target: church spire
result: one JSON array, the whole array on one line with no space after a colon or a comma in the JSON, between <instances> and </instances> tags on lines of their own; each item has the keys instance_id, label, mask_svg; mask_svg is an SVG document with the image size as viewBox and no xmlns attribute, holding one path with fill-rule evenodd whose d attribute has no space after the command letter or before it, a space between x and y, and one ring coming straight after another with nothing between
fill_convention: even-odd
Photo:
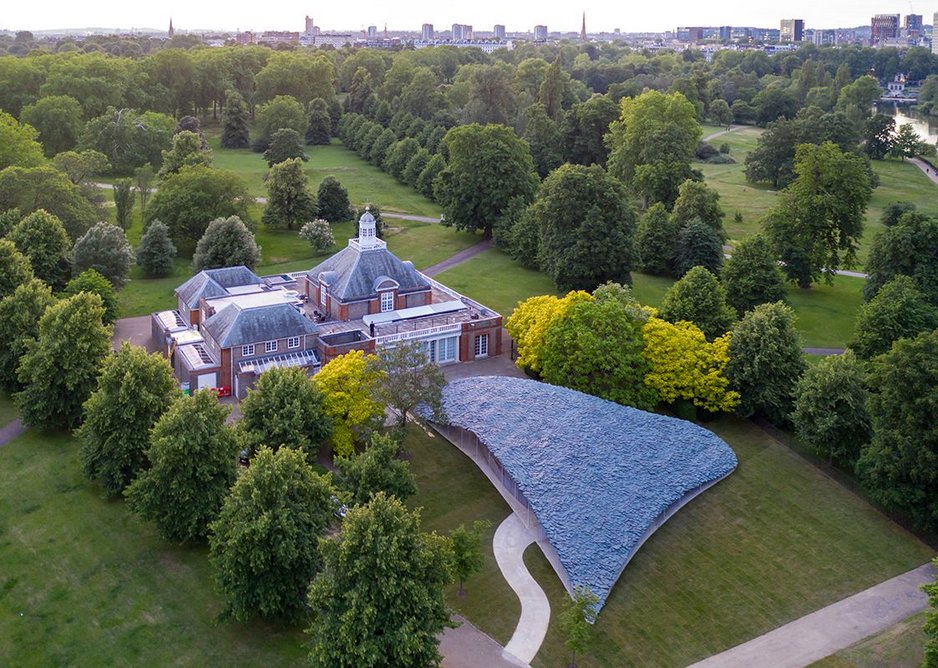
<instances>
[{"instance_id":1,"label":"church spire","mask_svg":"<svg viewBox=\"0 0 938 668\"><path fill-rule=\"evenodd\" d=\"M585 10L582 16L582 22L581 33L580 37L582 42L586 42L587 38L585 18Z\"/></svg>"},{"instance_id":2,"label":"church spire","mask_svg":"<svg viewBox=\"0 0 938 668\"><path fill-rule=\"evenodd\" d=\"M173 25L172 18L170 18L168 33L167 33L169 38L172 38L174 35L174 29Z\"/></svg>"}]
</instances>

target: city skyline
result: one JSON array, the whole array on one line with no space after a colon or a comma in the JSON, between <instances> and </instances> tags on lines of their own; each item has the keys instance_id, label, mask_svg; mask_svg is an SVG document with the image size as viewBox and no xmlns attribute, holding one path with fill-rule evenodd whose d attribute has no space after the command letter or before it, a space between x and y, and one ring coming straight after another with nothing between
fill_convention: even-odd
<instances>
[{"instance_id":1,"label":"city skyline","mask_svg":"<svg viewBox=\"0 0 938 668\"><path fill-rule=\"evenodd\" d=\"M777 27L782 19L804 18L806 28L829 28L868 25L873 14L923 14L927 24L938 7L938 0L930 6L910 4L907 0L863 0L825 4L796 0L782 7L735 1L708 6L683 0L672 0L664 5L649 5L625 10L610 3L584 3L562 7L540 6L534 9L483 0L466 9L440 8L437 4L409 3L393 10L388 4L365 0L352 6L334 5L262 5L235 0L220 13L205 5L172 1L156 5L136 6L114 0L101 0L92 6L56 1L49 3L17 3L5 9L0 21L0 30L55 30L95 28L128 29L162 29L172 17L177 31L196 30L303 30L304 15L310 15L323 30L366 30L369 25L387 26L391 31L419 31L423 23L435 24L437 31L446 30L454 23L470 24L478 31L491 32L496 24L505 25L508 32L531 32L536 24L546 25L551 32L579 32L584 11L589 32L664 32L681 25Z\"/></svg>"}]
</instances>

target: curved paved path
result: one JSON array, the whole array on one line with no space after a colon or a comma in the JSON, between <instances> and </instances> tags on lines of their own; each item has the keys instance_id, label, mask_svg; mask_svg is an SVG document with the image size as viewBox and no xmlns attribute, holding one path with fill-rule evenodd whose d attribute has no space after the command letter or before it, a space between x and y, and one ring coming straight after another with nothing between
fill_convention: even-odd
<instances>
[{"instance_id":1,"label":"curved paved path","mask_svg":"<svg viewBox=\"0 0 938 668\"><path fill-rule=\"evenodd\" d=\"M918 158L910 158L909 161L919 169L934 183L938 186L938 173L929 164Z\"/></svg>"},{"instance_id":2,"label":"curved paved path","mask_svg":"<svg viewBox=\"0 0 938 668\"><path fill-rule=\"evenodd\" d=\"M448 269L460 264L492 247L492 240L484 240L476 243L471 246L460 251L447 258L442 261L424 269L420 272L428 276L432 277Z\"/></svg>"},{"instance_id":3,"label":"curved paved path","mask_svg":"<svg viewBox=\"0 0 938 668\"><path fill-rule=\"evenodd\" d=\"M919 588L935 579L935 571L931 564L926 564L782 626L768 633L700 662L693 664L693 668L800 668L831 655L912 615L927 608L927 597Z\"/></svg>"},{"instance_id":4,"label":"curved paved path","mask_svg":"<svg viewBox=\"0 0 938 668\"><path fill-rule=\"evenodd\" d=\"M733 126L731 125L729 129L724 130L713 133L703 138L701 141L707 142L724 135L733 132L737 131L750 126L741 125L737 125Z\"/></svg>"},{"instance_id":5,"label":"curved paved path","mask_svg":"<svg viewBox=\"0 0 938 668\"><path fill-rule=\"evenodd\" d=\"M495 533L493 541L494 554L499 567L506 580L521 601L521 614L516 628L504 651L510 657L514 657L528 663L534 659L546 635L550 618L550 606L545 593L526 568L523 557L526 548L535 542L535 538L525 526L517 514L512 513L500 524Z\"/></svg>"}]
</instances>

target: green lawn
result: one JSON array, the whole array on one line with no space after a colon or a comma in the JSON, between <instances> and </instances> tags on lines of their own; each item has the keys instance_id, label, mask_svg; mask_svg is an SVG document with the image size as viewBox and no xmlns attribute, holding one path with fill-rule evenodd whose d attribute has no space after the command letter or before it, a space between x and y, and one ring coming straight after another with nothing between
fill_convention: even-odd
<instances>
[{"instance_id":1,"label":"green lawn","mask_svg":"<svg viewBox=\"0 0 938 668\"><path fill-rule=\"evenodd\" d=\"M588 657L578 659L579 666L682 666L723 650L928 561L934 555L932 550L749 422L727 417L707 425L732 445L740 461L739 470L681 510L649 539L625 570L598 619L596 644ZM555 614L564 602L562 587L540 551L534 546L525 553L525 562L548 593ZM536 667L566 666L567 657L554 615L546 641L534 663Z\"/></svg>"},{"instance_id":2,"label":"green lawn","mask_svg":"<svg viewBox=\"0 0 938 668\"><path fill-rule=\"evenodd\" d=\"M920 666L924 658L924 650L925 636L922 629L925 619L925 613L920 613L863 640L858 643L827 658L812 664L811 668L854 668L907 667Z\"/></svg>"},{"instance_id":3,"label":"green lawn","mask_svg":"<svg viewBox=\"0 0 938 668\"><path fill-rule=\"evenodd\" d=\"M17 417L17 410L13 402L12 398L5 393L0 392L0 427L5 425L16 417Z\"/></svg>"},{"instance_id":4,"label":"green lawn","mask_svg":"<svg viewBox=\"0 0 938 668\"><path fill-rule=\"evenodd\" d=\"M76 441L67 436L42 434L32 431L0 449L0 561L0 666L85 665L173 665L294 666L303 660L301 629L259 623L239 624L217 622L222 603L213 590L212 576L204 547L177 547L161 540L153 529L133 516L122 502L107 501L81 475Z\"/></svg>"},{"instance_id":5,"label":"green lawn","mask_svg":"<svg viewBox=\"0 0 938 668\"><path fill-rule=\"evenodd\" d=\"M499 523L511 513L510 508L474 463L446 440L432 432L411 428L405 446L412 456L411 465L417 480L418 494L407 502L410 507L422 507L423 529L445 533L461 524L469 526L476 520L489 520L492 525L484 536L485 564L483 570L473 576L465 583L466 597L460 599L452 586L447 598L451 607L502 644L509 640L520 614L520 603L497 567L492 547L492 537Z\"/></svg>"},{"instance_id":6,"label":"green lawn","mask_svg":"<svg viewBox=\"0 0 938 668\"><path fill-rule=\"evenodd\" d=\"M863 302L862 290L865 280L841 276L836 276L832 285L820 283L807 290L803 290L795 286L788 285L788 300L797 315L796 327L801 334L804 345L812 347L845 347L853 338L856 313Z\"/></svg>"},{"instance_id":7,"label":"green lawn","mask_svg":"<svg viewBox=\"0 0 938 668\"><path fill-rule=\"evenodd\" d=\"M138 520L121 501L107 501L81 474L76 441L67 435L47 435L32 431L0 449L0 564L0 665L178 665L285 666L303 663L302 629L262 623L236 624L217 621L222 602L214 591L205 547L180 547L164 542L150 526ZM478 469L448 443L411 426L407 442L420 492L409 505L423 508L424 529L444 532L475 519L490 519L485 570L466 582L467 596L460 600L451 589L450 604L502 642L507 642L521 607L496 568L491 548L491 533L510 511Z\"/></svg>"}]
</instances>

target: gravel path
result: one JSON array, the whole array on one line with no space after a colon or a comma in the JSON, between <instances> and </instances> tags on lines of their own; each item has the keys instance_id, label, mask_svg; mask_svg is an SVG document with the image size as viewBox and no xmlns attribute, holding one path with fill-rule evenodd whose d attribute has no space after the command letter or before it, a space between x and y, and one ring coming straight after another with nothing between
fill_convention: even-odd
<instances>
[{"instance_id":1,"label":"gravel path","mask_svg":"<svg viewBox=\"0 0 938 668\"><path fill-rule=\"evenodd\" d=\"M448 269L460 264L492 247L492 240L483 240L465 249L456 253L442 261L421 271L424 275L432 277Z\"/></svg>"},{"instance_id":2,"label":"gravel path","mask_svg":"<svg viewBox=\"0 0 938 668\"><path fill-rule=\"evenodd\" d=\"M934 581L935 571L931 564L926 564L782 626L766 634L695 664L690 668L800 668L831 655L927 608L927 597L920 589L921 585Z\"/></svg>"}]
</instances>

